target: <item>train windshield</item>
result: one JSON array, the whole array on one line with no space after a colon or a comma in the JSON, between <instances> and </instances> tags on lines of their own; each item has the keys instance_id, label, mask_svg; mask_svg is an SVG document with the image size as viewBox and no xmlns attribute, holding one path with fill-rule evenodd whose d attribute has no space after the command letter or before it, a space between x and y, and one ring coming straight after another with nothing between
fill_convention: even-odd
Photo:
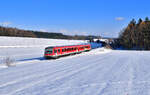
<instances>
[{"instance_id":1,"label":"train windshield","mask_svg":"<svg viewBox=\"0 0 150 95\"><path fill-rule=\"evenodd\" d=\"M48 54L52 54L53 52L53 48L47 48L46 50L45 48L45 53Z\"/></svg>"}]
</instances>

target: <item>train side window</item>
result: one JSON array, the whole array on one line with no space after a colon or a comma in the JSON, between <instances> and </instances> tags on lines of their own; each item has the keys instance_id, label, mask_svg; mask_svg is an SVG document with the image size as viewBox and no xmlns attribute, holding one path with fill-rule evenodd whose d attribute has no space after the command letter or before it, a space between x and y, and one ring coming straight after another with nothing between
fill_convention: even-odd
<instances>
[{"instance_id":1,"label":"train side window","mask_svg":"<svg viewBox=\"0 0 150 95\"><path fill-rule=\"evenodd\" d=\"M65 48L64 51L65 52L68 50Z\"/></svg>"},{"instance_id":2,"label":"train side window","mask_svg":"<svg viewBox=\"0 0 150 95\"><path fill-rule=\"evenodd\" d=\"M60 49L58 49L58 53L60 53Z\"/></svg>"},{"instance_id":3,"label":"train side window","mask_svg":"<svg viewBox=\"0 0 150 95\"><path fill-rule=\"evenodd\" d=\"M54 53L57 53L57 50L54 50Z\"/></svg>"}]
</instances>

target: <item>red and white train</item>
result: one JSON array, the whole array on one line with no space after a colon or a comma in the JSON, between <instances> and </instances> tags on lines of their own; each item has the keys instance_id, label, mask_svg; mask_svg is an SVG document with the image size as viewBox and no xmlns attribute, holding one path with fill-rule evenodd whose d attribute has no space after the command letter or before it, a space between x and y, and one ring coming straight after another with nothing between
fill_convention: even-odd
<instances>
[{"instance_id":1,"label":"red and white train","mask_svg":"<svg viewBox=\"0 0 150 95\"><path fill-rule=\"evenodd\" d=\"M46 59L51 58L56 58L67 55L75 54L80 53L86 51L90 51L91 49L91 45L89 44L85 45L79 45L65 46L59 46L49 47L45 48L45 52L44 56Z\"/></svg>"}]
</instances>

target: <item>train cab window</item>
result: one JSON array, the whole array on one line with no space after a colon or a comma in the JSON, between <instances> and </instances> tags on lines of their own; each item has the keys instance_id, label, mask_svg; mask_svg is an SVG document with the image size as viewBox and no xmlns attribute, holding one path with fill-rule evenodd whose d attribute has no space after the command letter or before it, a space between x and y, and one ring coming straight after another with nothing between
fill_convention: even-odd
<instances>
[{"instance_id":1,"label":"train cab window","mask_svg":"<svg viewBox=\"0 0 150 95\"><path fill-rule=\"evenodd\" d=\"M52 48L48 48L46 49L45 50L45 54L52 54L53 53L53 49Z\"/></svg>"},{"instance_id":2,"label":"train cab window","mask_svg":"<svg viewBox=\"0 0 150 95\"><path fill-rule=\"evenodd\" d=\"M50 51L46 51L45 53L48 54L52 54L54 52Z\"/></svg>"}]
</instances>

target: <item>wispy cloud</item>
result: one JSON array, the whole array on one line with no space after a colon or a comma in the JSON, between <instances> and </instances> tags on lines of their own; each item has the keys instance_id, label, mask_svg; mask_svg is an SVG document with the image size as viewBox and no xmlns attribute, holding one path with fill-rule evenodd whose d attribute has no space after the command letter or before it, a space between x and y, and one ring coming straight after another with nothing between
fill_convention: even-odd
<instances>
[{"instance_id":1,"label":"wispy cloud","mask_svg":"<svg viewBox=\"0 0 150 95\"><path fill-rule=\"evenodd\" d=\"M7 26L13 23L11 22L8 21L4 22L0 22L0 25L5 26Z\"/></svg>"},{"instance_id":2,"label":"wispy cloud","mask_svg":"<svg viewBox=\"0 0 150 95\"><path fill-rule=\"evenodd\" d=\"M48 32L48 30L46 29L41 29L38 31L44 32Z\"/></svg>"},{"instance_id":3,"label":"wispy cloud","mask_svg":"<svg viewBox=\"0 0 150 95\"><path fill-rule=\"evenodd\" d=\"M60 29L59 32L64 34L68 34L70 32L68 30L64 29Z\"/></svg>"},{"instance_id":4,"label":"wispy cloud","mask_svg":"<svg viewBox=\"0 0 150 95\"><path fill-rule=\"evenodd\" d=\"M125 19L124 17L116 17L115 20L117 21L121 21Z\"/></svg>"}]
</instances>

